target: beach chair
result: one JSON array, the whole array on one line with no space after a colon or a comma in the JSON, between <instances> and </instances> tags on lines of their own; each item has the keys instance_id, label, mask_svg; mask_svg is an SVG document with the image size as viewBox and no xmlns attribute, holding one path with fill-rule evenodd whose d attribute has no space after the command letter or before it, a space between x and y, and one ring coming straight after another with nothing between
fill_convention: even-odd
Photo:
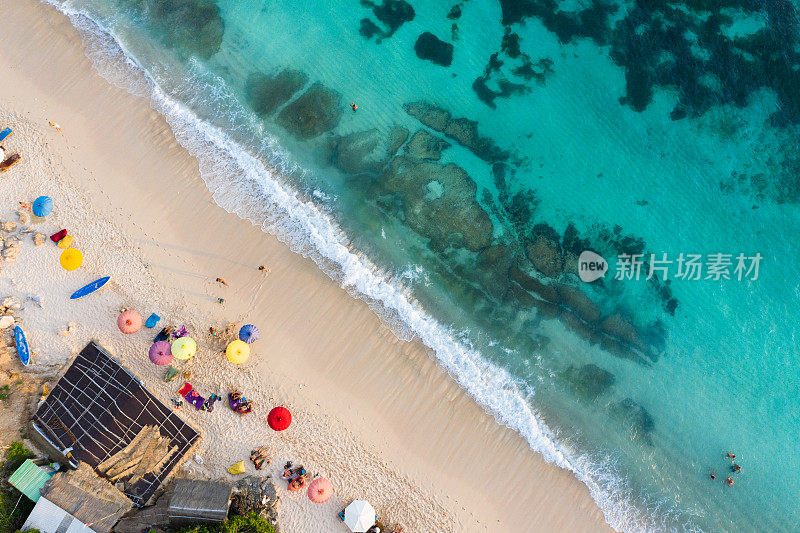
<instances>
[{"instance_id":1,"label":"beach chair","mask_svg":"<svg viewBox=\"0 0 800 533\"><path fill-rule=\"evenodd\" d=\"M10 127L7 127L1 131L0 132L0 144L5 140L12 135L13 131Z\"/></svg>"},{"instance_id":2,"label":"beach chair","mask_svg":"<svg viewBox=\"0 0 800 533\"><path fill-rule=\"evenodd\" d=\"M18 162L21 158L19 154L12 154L11 156L7 157L4 161L0 162L0 172L5 172Z\"/></svg>"}]
</instances>

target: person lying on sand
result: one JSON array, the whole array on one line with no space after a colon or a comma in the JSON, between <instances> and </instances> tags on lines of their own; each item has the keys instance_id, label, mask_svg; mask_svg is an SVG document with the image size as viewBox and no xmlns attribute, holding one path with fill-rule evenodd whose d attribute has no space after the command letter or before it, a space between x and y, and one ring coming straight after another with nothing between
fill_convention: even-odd
<instances>
[{"instance_id":1,"label":"person lying on sand","mask_svg":"<svg viewBox=\"0 0 800 533\"><path fill-rule=\"evenodd\" d=\"M299 466L285 469L282 475L282 478L288 480L294 479L298 477L306 474L306 471L302 465Z\"/></svg>"},{"instance_id":2,"label":"person lying on sand","mask_svg":"<svg viewBox=\"0 0 800 533\"><path fill-rule=\"evenodd\" d=\"M49 126L54 128L55 129L60 133L62 130L61 126L57 123L51 122L53 121L48 121Z\"/></svg>"},{"instance_id":3,"label":"person lying on sand","mask_svg":"<svg viewBox=\"0 0 800 533\"><path fill-rule=\"evenodd\" d=\"M265 462L269 465L271 462L268 456L268 451L266 446L262 446L259 448L251 452L250 459L254 465L257 470L261 470Z\"/></svg>"},{"instance_id":4,"label":"person lying on sand","mask_svg":"<svg viewBox=\"0 0 800 533\"><path fill-rule=\"evenodd\" d=\"M222 285L227 286L228 286L228 284L223 278L217 277L215 281L222 284Z\"/></svg>"}]
</instances>

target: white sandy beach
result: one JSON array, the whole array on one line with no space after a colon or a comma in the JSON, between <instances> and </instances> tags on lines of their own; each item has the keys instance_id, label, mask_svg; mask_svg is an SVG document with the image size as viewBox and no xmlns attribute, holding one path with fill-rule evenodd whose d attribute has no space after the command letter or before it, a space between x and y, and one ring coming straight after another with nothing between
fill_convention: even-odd
<instances>
[{"instance_id":1,"label":"white sandy beach","mask_svg":"<svg viewBox=\"0 0 800 533\"><path fill-rule=\"evenodd\" d=\"M202 393L224 392L235 385L255 400L255 412L242 419L221 404L211 413L181 407L180 414L202 431L203 440L198 450L204 465L188 461L179 475L233 479L225 469L263 443L272 451L271 475L288 459L330 479L336 494L325 504L312 504L302 492L288 494L279 480L280 524L284 532L346 531L335 516L350 498L369 499L384 523L403 523L409 532L458 531L600 531L609 529L586 487L570 473L542 460L518 434L497 424L440 369L422 344L398 340L363 302L354 299L321 272L313 262L290 251L283 243L217 206L199 174L197 161L180 146L163 118L141 99L101 79L85 56L79 34L62 14L38 0L0 0L0 27L5 43L0 49L0 126L9 125L16 131L5 147L24 156L21 163L0 176L0 220L16 220L16 204L46 193L55 200L55 212L32 228L48 235L67 227L86 258L81 269L68 273L58 266L59 249L50 241L35 248L29 234L15 263L1 263L0 296L42 296L42 309L28 300L21 311L33 354L32 371L51 376L93 337L110 350L167 403L182 382L162 383L164 368L152 365L146 355L155 332L149 329L126 337L115 326L120 306L162 315L162 322L191 325L201 348L188 366L192 385ZM257 324L262 333L247 364L235 368L203 332L232 322ZM294 414L291 429L274 433L266 426L266 413L275 405L286 405ZM69 293L101 275L112 275L112 284L95 295L71 303ZM8 424L0 427L0 445L16 438ZM1 361L17 374L24 370L18 362L7 357ZM69 321L77 324L71 334L59 335ZM256 269L262 263L272 269L268 277ZM63 127L61 134L47 125L52 119ZM219 275L230 284L226 288L214 282Z\"/></svg>"}]
</instances>

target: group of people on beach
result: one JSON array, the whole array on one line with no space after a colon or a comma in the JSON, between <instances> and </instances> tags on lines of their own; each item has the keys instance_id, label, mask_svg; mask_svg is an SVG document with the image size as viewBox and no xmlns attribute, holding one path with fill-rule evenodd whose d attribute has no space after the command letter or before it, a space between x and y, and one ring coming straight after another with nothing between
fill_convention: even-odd
<instances>
[{"instance_id":1,"label":"group of people on beach","mask_svg":"<svg viewBox=\"0 0 800 533\"><path fill-rule=\"evenodd\" d=\"M221 277L216 277L215 282L220 284L226 287L228 287L227 281ZM258 268L259 271L264 272L265 275L269 275L270 269L264 265L259 265ZM221 297L217 297L217 302L221 305L225 303L225 299Z\"/></svg>"},{"instance_id":2,"label":"group of people on beach","mask_svg":"<svg viewBox=\"0 0 800 533\"><path fill-rule=\"evenodd\" d=\"M730 451L725 454L725 458L731 460L731 465L730 470L732 474L740 473L742 469L740 465L736 464L736 455ZM732 475L726 478L725 482L728 486L732 486L734 483L734 479ZM716 474L713 470L708 474L711 480L716 480Z\"/></svg>"}]
</instances>

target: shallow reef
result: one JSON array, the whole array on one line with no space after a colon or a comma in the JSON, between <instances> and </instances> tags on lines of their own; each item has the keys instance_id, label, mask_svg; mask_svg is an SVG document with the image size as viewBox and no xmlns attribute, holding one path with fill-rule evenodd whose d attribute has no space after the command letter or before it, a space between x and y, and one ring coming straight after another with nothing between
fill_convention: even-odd
<instances>
[{"instance_id":1,"label":"shallow reef","mask_svg":"<svg viewBox=\"0 0 800 533\"><path fill-rule=\"evenodd\" d=\"M155 33L165 45L183 57L196 56L206 60L220 50L224 32L224 23L218 6L211 0L147 0L135 1L129 0L128 3L132 9L142 12L147 12L148 18L155 27Z\"/></svg>"},{"instance_id":2,"label":"shallow reef","mask_svg":"<svg viewBox=\"0 0 800 533\"><path fill-rule=\"evenodd\" d=\"M295 137L301 139L312 139L336 127L341 117L342 112L341 95L337 92L326 87L321 82L316 82L303 94L284 108L278 116L278 124Z\"/></svg>"},{"instance_id":3,"label":"shallow reef","mask_svg":"<svg viewBox=\"0 0 800 533\"><path fill-rule=\"evenodd\" d=\"M245 90L248 103L257 114L264 116L271 114L279 107L291 99L308 81L308 77L302 72L292 69L284 69L273 75L268 75L258 72L251 74L247 80Z\"/></svg>"},{"instance_id":4,"label":"shallow reef","mask_svg":"<svg viewBox=\"0 0 800 533\"><path fill-rule=\"evenodd\" d=\"M367 17L360 20L360 35L367 39L375 38L376 42L380 43L383 38L390 38L404 23L412 21L415 17L415 12L411 4L403 0L385 0L380 4L375 3L368 0L362 0L361 5L370 9L375 17L383 24L384 29Z\"/></svg>"},{"instance_id":5,"label":"shallow reef","mask_svg":"<svg viewBox=\"0 0 800 533\"><path fill-rule=\"evenodd\" d=\"M452 62L454 48L452 44L443 41L430 32L424 32L418 38L415 44L414 49L417 56L421 59L430 61L438 65L446 67L450 66Z\"/></svg>"}]
</instances>

